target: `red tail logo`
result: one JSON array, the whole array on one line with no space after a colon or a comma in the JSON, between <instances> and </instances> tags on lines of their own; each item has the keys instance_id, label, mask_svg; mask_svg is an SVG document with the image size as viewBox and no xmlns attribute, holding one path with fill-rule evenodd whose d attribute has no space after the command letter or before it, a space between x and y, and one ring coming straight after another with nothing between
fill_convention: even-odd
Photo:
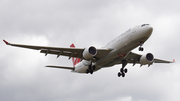
<instances>
[{"instance_id":1,"label":"red tail logo","mask_svg":"<svg viewBox=\"0 0 180 101\"><path fill-rule=\"evenodd\" d=\"M72 57L73 66L74 66L78 63L79 63L81 59L80 58L76 58ZM75 48L75 46L76 45L72 44L69 46Z\"/></svg>"}]
</instances>

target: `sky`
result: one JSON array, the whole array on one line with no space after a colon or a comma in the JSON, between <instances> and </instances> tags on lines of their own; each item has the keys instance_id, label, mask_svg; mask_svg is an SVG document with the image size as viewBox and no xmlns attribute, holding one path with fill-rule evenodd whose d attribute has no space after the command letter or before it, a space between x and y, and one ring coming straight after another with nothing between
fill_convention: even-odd
<instances>
[{"instance_id":1,"label":"sky","mask_svg":"<svg viewBox=\"0 0 180 101\"><path fill-rule=\"evenodd\" d=\"M127 64L128 72L125 78L118 78L117 74L122 65L117 65L112 67L99 70L92 75L73 73L68 70L49 68L44 66L49 65L72 66L72 61L67 59L69 57L59 57L58 59L53 55L45 55L36 50L31 50L8 46L1 42L0 57L0 100L4 101L79 101L83 100L90 101L169 101L180 101L180 80L179 55L180 19L180 10L179 1L175 0L149 0L151 1L138 0L73 0L0 0L0 36L1 40L5 39L11 43L61 47L69 47L73 42L78 47L84 48L92 45L96 47L101 47L127 30L137 25L146 24L150 24L153 28L153 32L150 38L143 44L144 50L143 52L139 52L137 47L132 51L140 54L144 54L151 52L155 57L160 59L171 60L175 59L177 63L169 64L154 64L150 67L146 66L135 65L133 68L132 64Z\"/></svg>"}]
</instances>

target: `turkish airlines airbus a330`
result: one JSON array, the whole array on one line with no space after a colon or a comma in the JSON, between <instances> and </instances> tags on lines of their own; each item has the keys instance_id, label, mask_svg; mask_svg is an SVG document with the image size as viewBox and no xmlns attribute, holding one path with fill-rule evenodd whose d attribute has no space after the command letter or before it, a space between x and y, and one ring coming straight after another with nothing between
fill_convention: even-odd
<instances>
[{"instance_id":1,"label":"turkish airlines airbus a330","mask_svg":"<svg viewBox=\"0 0 180 101\"><path fill-rule=\"evenodd\" d=\"M153 54L152 53L148 53L144 55L142 55L131 52L134 48L139 47L139 51L143 51L144 50L142 46L145 41L151 36L153 29L149 24L141 24L143 25L136 26L130 29L123 33L103 47L104 48L96 48L93 46L91 46L87 48L75 48L74 44L71 45L70 48L56 47L36 46L28 45L12 44L4 40L3 40L7 45L31 49L40 50L41 53L45 53L45 55L50 54L58 55L57 56L57 58L62 55L62 56L66 56L73 59L73 65L72 67L60 66L52 66L50 65L45 67L48 67L68 69L69 69L73 71L73 72L82 73L87 73L93 74L93 72L102 69L100 68L110 67L115 65L122 64L122 67L118 73L118 77L123 76L121 77L125 77L125 72L126 74L128 70L124 67L129 63L132 63L134 67L135 64L146 65L150 66L154 63L172 63L175 61L168 61L154 58Z\"/></svg>"}]
</instances>

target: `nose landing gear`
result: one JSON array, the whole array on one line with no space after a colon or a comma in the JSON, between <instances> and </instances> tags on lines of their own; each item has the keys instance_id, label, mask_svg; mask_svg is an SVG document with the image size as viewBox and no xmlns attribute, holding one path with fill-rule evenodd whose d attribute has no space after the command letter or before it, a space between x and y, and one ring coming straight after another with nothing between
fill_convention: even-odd
<instances>
[{"instance_id":1,"label":"nose landing gear","mask_svg":"<svg viewBox=\"0 0 180 101\"><path fill-rule=\"evenodd\" d=\"M139 49L139 51L143 51L144 49L144 48L140 46Z\"/></svg>"},{"instance_id":2,"label":"nose landing gear","mask_svg":"<svg viewBox=\"0 0 180 101\"><path fill-rule=\"evenodd\" d=\"M144 42L142 41L140 41L139 44L140 48L139 46L139 51L143 51L144 49L142 46Z\"/></svg>"}]
</instances>

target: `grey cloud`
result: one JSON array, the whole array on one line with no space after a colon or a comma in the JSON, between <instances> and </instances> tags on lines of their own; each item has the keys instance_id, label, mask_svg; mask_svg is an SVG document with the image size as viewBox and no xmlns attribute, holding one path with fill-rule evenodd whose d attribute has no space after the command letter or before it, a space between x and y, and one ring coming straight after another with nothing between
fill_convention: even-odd
<instances>
[{"instance_id":1,"label":"grey cloud","mask_svg":"<svg viewBox=\"0 0 180 101\"><path fill-rule=\"evenodd\" d=\"M103 46L111 40L130 28L136 25L144 23L150 23L154 28L153 34L144 45L145 50L144 53L149 52L154 53L156 57L164 59L176 59L177 62L169 65L165 64L155 64L150 67L144 66L135 65L133 68L131 64L126 67L130 70L125 78L118 78L117 73L122 65L118 65L110 68L102 69L92 75L78 74L65 70L49 68L43 66L50 64L71 66L71 60L65 57L58 57L49 55L45 57L37 51L23 49L6 46L2 41L0 44L1 48L0 53L0 100L13 101L25 100L34 101L40 100L47 101L76 101L83 100L90 101L94 100L113 101L121 100L128 101L161 101L168 100L179 101L180 90L179 87L180 82L179 67L179 59L178 55L179 49L179 33L178 2L172 1L153 1L149 2L143 1L120 1L116 0L112 1L106 0L93 0L89 1L79 0L73 1L67 0L39 1L41 0L21 1L20 0L14 1L1 1L0 6L0 37L14 43L26 43L38 45L44 45L45 42L48 45L54 46L69 47L70 43L75 43L77 47L86 47L89 45ZM137 52L137 48L132 51Z\"/></svg>"}]
</instances>

